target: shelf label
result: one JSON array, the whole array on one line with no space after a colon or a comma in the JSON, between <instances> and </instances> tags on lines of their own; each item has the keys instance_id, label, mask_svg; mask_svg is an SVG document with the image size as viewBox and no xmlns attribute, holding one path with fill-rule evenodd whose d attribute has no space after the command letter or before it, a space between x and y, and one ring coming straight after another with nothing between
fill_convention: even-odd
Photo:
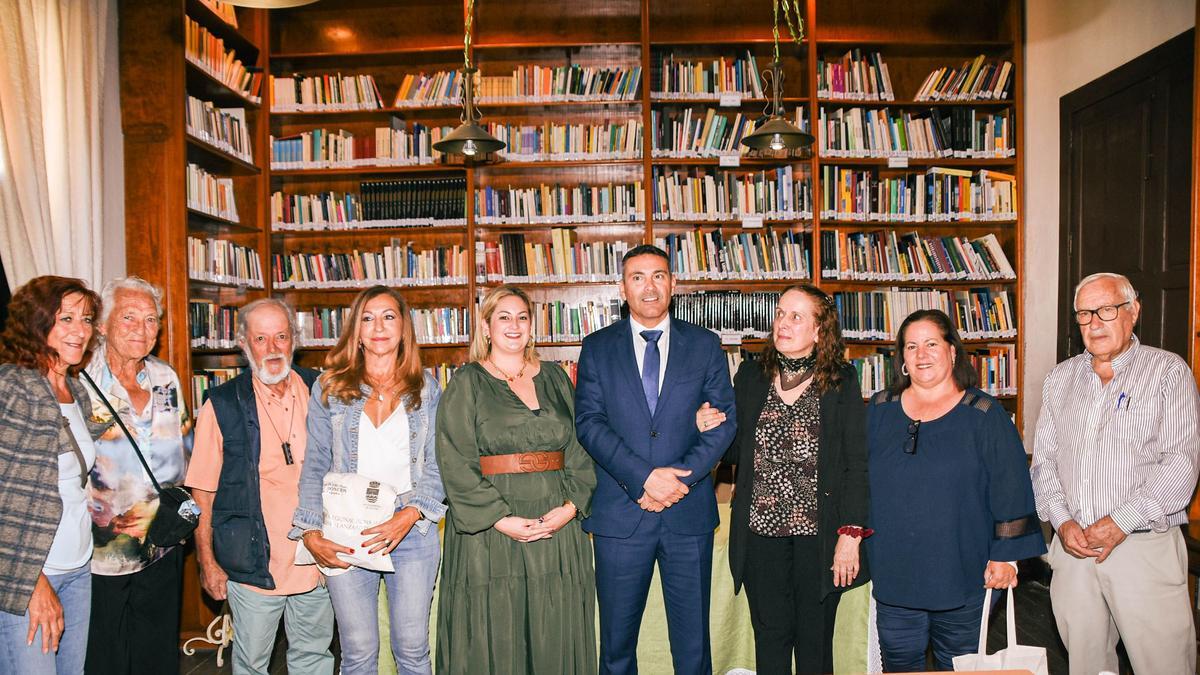
<instances>
[{"instance_id":1,"label":"shelf label","mask_svg":"<svg viewBox=\"0 0 1200 675\"><path fill-rule=\"evenodd\" d=\"M740 167L740 155L738 154L726 155L724 154L719 156L719 167Z\"/></svg>"},{"instance_id":2,"label":"shelf label","mask_svg":"<svg viewBox=\"0 0 1200 675\"><path fill-rule=\"evenodd\" d=\"M747 215L742 218L742 227L747 229L756 228L763 228L763 215Z\"/></svg>"},{"instance_id":3,"label":"shelf label","mask_svg":"<svg viewBox=\"0 0 1200 675\"><path fill-rule=\"evenodd\" d=\"M742 343L742 336L740 332L723 331L720 333L721 343L724 346L740 346Z\"/></svg>"},{"instance_id":4,"label":"shelf label","mask_svg":"<svg viewBox=\"0 0 1200 675\"><path fill-rule=\"evenodd\" d=\"M724 93L719 96L719 107L740 107L742 103L742 97L740 93L735 92L733 93Z\"/></svg>"},{"instance_id":5,"label":"shelf label","mask_svg":"<svg viewBox=\"0 0 1200 675\"><path fill-rule=\"evenodd\" d=\"M909 159L905 155L900 157L888 157L888 168L909 168Z\"/></svg>"}]
</instances>

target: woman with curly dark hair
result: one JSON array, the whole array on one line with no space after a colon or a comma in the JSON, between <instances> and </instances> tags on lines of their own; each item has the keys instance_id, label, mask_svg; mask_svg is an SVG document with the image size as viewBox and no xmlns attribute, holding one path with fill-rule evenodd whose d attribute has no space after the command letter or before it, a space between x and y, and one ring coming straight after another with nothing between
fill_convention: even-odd
<instances>
[{"instance_id":1,"label":"woman with curly dark hair","mask_svg":"<svg viewBox=\"0 0 1200 675\"><path fill-rule=\"evenodd\" d=\"M723 461L737 466L730 533L730 563L736 591L745 585L755 639L758 673L832 673L832 637L840 592L865 583L869 574L859 550L868 509L864 405L855 369L846 363L836 310L828 294L807 283L789 286L780 297L768 343L760 359L744 361L734 378L738 434ZM703 410L696 416L702 429L709 428L719 413Z\"/></svg>"},{"instance_id":2,"label":"woman with curly dark hair","mask_svg":"<svg viewBox=\"0 0 1200 675\"><path fill-rule=\"evenodd\" d=\"M80 280L43 275L18 288L10 300L8 324L0 339L0 672L41 673L83 673L91 600L90 561L93 549L86 491L88 475L95 458L94 441L107 426L89 422L90 397L75 375L85 365L94 343L94 321L100 309L100 298Z\"/></svg>"}]
</instances>

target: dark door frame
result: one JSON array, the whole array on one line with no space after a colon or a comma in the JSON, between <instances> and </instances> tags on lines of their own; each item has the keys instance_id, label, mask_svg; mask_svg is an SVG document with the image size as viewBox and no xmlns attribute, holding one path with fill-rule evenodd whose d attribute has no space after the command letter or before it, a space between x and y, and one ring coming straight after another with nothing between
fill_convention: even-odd
<instances>
[{"instance_id":1,"label":"dark door frame","mask_svg":"<svg viewBox=\"0 0 1200 675\"><path fill-rule=\"evenodd\" d=\"M1081 263L1081 246L1076 246L1072 238L1072 210L1074 206L1070 191L1072 150L1071 119L1073 112L1088 102L1100 100L1137 84L1152 74L1179 60L1181 52L1194 59L1198 48L1194 43L1195 28L1185 31L1145 53L1065 95L1060 98L1060 217L1059 222L1060 238L1058 308L1057 357L1056 362L1060 362L1071 356L1070 349L1072 332L1079 330L1070 317L1073 301L1074 286L1079 280L1076 275ZM1200 92L1193 92L1195 98ZM1198 111L1193 110L1194 118Z\"/></svg>"}]
</instances>

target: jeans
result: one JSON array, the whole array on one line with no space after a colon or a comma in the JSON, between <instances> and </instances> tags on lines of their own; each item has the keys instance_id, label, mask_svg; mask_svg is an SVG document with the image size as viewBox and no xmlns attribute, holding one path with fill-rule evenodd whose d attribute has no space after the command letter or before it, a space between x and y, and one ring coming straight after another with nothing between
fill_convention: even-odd
<instances>
[{"instance_id":1,"label":"jeans","mask_svg":"<svg viewBox=\"0 0 1200 675\"><path fill-rule=\"evenodd\" d=\"M31 646L27 644L29 625L28 611L20 616L0 611L0 675L83 675L89 628L91 596L90 563L70 572L47 576L62 606L65 628L60 640L58 652L42 653L42 631L38 631Z\"/></svg>"},{"instance_id":2,"label":"jeans","mask_svg":"<svg viewBox=\"0 0 1200 675\"><path fill-rule=\"evenodd\" d=\"M287 641L287 672L291 675L332 675L334 662L330 647L333 635L333 612L326 589L319 586L308 592L291 595L266 595L231 580L227 585L228 599L233 619L234 630L232 667L234 675L267 675L281 613L284 618Z\"/></svg>"},{"instance_id":3,"label":"jeans","mask_svg":"<svg viewBox=\"0 0 1200 675\"><path fill-rule=\"evenodd\" d=\"M877 628L885 672L917 672L926 670L925 663L926 649L932 641L935 670L953 671L952 658L977 651L984 593L984 588L979 588L979 594L962 607L940 611L913 609L885 604L877 601ZM993 606L1001 593L993 593Z\"/></svg>"},{"instance_id":4,"label":"jeans","mask_svg":"<svg viewBox=\"0 0 1200 675\"><path fill-rule=\"evenodd\" d=\"M327 584L337 620L342 654L341 675L377 674L380 643L378 625L378 597L381 577L387 588L391 648L399 675L429 675L431 671L429 640L429 623L434 586L439 564L440 548L437 528L431 526L424 535L414 526L390 555L396 573L382 573L354 567L345 573L327 578Z\"/></svg>"}]
</instances>

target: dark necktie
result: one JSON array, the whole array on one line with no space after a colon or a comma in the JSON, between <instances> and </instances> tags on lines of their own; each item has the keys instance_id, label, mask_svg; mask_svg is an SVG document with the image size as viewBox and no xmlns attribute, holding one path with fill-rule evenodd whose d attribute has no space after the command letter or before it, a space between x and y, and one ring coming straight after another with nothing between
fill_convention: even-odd
<instances>
[{"instance_id":1,"label":"dark necktie","mask_svg":"<svg viewBox=\"0 0 1200 675\"><path fill-rule=\"evenodd\" d=\"M640 336L646 341L641 378L646 401L652 417L655 411L659 396L659 382L660 354L657 343L662 334L662 330L645 330L640 332Z\"/></svg>"}]
</instances>

